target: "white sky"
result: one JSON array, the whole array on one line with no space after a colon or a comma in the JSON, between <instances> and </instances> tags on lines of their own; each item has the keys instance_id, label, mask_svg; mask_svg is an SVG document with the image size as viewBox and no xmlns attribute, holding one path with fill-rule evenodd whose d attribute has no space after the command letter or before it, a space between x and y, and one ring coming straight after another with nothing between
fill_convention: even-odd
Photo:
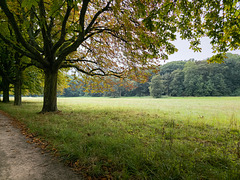
<instances>
[{"instance_id":1,"label":"white sky","mask_svg":"<svg viewBox=\"0 0 240 180\"><path fill-rule=\"evenodd\" d=\"M206 37L205 37L201 39L201 43L200 48L201 46L202 50L201 52L194 52L193 50L189 49L190 44L189 43L187 40L181 40L180 38L172 43L178 48L178 52L174 53L174 54L169 56L169 58L166 62L172 61L183 60L188 60L193 58L196 60L204 60L214 55L212 52L212 47L210 43L210 39ZM240 50L235 50L237 51L232 51L231 53L240 55Z\"/></svg>"}]
</instances>

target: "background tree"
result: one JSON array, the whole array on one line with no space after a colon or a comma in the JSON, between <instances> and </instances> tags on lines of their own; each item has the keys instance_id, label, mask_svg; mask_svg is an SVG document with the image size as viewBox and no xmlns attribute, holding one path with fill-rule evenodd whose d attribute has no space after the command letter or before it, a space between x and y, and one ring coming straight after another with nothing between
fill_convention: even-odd
<instances>
[{"instance_id":1,"label":"background tree","mask_svg":"<svg viewBox=\"0 0 240 180\"><path fill-rule=\"evenodd\" d=\"M183 69L185 65L187 60L183 61L177 61L169 62L160 67L160 75L163 75L168 73L169 74L170 74L174 71L178 69L182 70ZM189 60L187 61L195 61L191 59Z\"/></svg>"},{"instance_id":2,"label":"background tree","mask_svg":"<svg viewBox=\"0 0 240 180\"><path fill-rule=\"evenodd\" d=\"M1 84L1 88L3 92L3 102L9 102L9 98L10 84L13 84L13 79L15 75L14 57L14 55L10 48L6 46L5 47L3 42L2 44L0 40L1 45L0 48L0 68Z\"/></svg>"},{"instance_id":3,"label":"background tree","mask_svg":"<svg viewBox=\"0 0 240 180\"><path fill-rule=\"evenodd\" d=\"M6 31L1 31L0 36L6 43L10 45L23 55L31 58L32 64L43 70L45 76L43 112L57 110L57 80L59 68L74 67L79 71L91 76L95 75L102 76L112 75L117 76L127 76L134 71L136 75L141 76L137 71L158 65L158 58L166 59L168 54L174 53L177 50L171 42L176 39L176 32L180 32L182 39L189 39L191 44L191 48L198 52L199 38L204 35L208 35L211 39L216 51L225 52L230 48L235 49L239 48L239 23L238 19L239 13L237 0L227 1L188 1L184 0L170 1L161 1L155 0L151 1L111 0L107 1L93 0L69 0L65 1L55 0L15 0L11 1L1 0L0 3L1 11L0 13L2 21L0 27L5 30L9 23L16 37L16 40L8 39L4 32ZM221 59L222 55L215 56L215 60Z\"/></svg>"},{"instance_id":4,"label":"background tree","mask_svg":"<svg viewBox=\"0 0 240 180\"><path fill-rule=\"evenodd\" d=\"M164 86L164 94L169 95L171 95L171 88L173 87L169 87L174 85L171 83L173 79L172 72L178 69L182 70L183 69L186 62L184 61L172 61L174 62L170 62L160 67L160 74L162 77L163 82Z\"/></svg>"},{"instance_id":5,"label":"background tree","mask_svg":"<svg viewBox=\"0 0 240 180\"><path fill-rule=\"evenodd\" d=\"M43 93L44 81L44 77L43 72L39 69L33 66L29 66L31 67L26 68L24 72L23 70L22 77L22 95L31 96L42 95Z\"/></svg>"},{"instance_id":6,"label":"background tree","mask_svg":"<svg viewBox=\"0 0 240 180\"><path fill-rule=\"evenodd\" d=\"M27 87L31 92L35 87L31 84L38 84L34 82L31 76L25 76L25 74L38 73L40 73L40 71L35 68L29 68L33 65L30 62L29 58L26 57L21 55L20 53L13 50L12 51L14 54L13 61L14 59L14 65L13 63L14 69L13 83L14 87L14 105L21 105L22 101L22 89L24 88L23 85L27 85ZM35 81L41 81L41 79L35 79ZM34 71L36 72L33 72Z\"/></svg>"},{"instance_id":7,"label":"background tree","mask_svg":"<svg viewBox=\"0 0 240 180\"><path fill-rule=\"evenodd\" d=\"M138 97L144 96L148 96L150 95L149 88L149 82L141 83L135 82L135 85L133 86L137 87L132 90L125 93L126 95L130 94L132 96L140 96Z\"/></svg>"},{"instance_id":8,"label":"background tree","mask_svg":"<svg viewBox=\"0 0 240 180\"><path fill-rule=\"evenodd\" d=\"M230 90L227 87L227 86L224 73L224 66L226 65L212 64L208 65L206 61L201 61L199 62L195 62L187 63L184 69L184 73L185 77L184 78L185 94L188 96L218 96L223 95L230 94Z\"/></svg>"},{"instance_id":9,"label":"background tree","mask_svg":"<svg viewBox=\"0 0 240 180\"><path fill-rule=\"evenodd\" d=\"M160 98L162 96L163 92L163 82L160 75L155 75L157 76L153 76L152 80L151 80L149 89L150 93L150 95L154 97L155 98Z\"/></svg>"},{"instance_id":10,"label":"background tree","mask_svg":"<svg viewBox=\"0 0 240 180\"><path fill-rule=\"evenodd\" d=\"M240 73L239 71L240 55L228 53L223 63L209 63L205 60L201 61L196 61L191 59L187 61L170 62L160 67L160 74L162 78L164 89L164 94L168 94L172 96L222 96L239 95ZM183 64L183 66L177 66L178 63Z\"/></svg>"},{"instance_id":11,"label":"background tree","mask_svg":"<svg viewBox=\"0 0 240 180\"><path fill-rule=\"evenodd\" d=\"M184 96L185 89L183 84L184 80L184 74L183 70L179 69L174 70L171 74L171 77L172 81L170 82L169 89L169 94L172 96Z\"/></svg>"},{"instance_id":12,"label":"background tree","mask_svg":"<svg viewBox=\"0 0 240 180\"><path fill-rule=\"evenodd\" d=\"M73 76L69 76L68 79L69 77L68 87L63 89L65 90L64 91L63 96L68 97L75 97L84 96L85 94L84 89L84 85L79 84L79 80L78 82L76 79L75 80Z\"/></svg>"},{"instance_id":13,"label":"background tree","mask_svg":"<svg viewBox=\"0 0 240 180\"><path fill-rule=\"evenodd\" d=\"M223 64L225 67L223 73L224 71L224 76L226 80L226 86L231 89L232 96L233 95L240 95L240 55L234 54L232 54L228 53L227 56L228 57L224 64Z\"/></svg>"}]
</instances>

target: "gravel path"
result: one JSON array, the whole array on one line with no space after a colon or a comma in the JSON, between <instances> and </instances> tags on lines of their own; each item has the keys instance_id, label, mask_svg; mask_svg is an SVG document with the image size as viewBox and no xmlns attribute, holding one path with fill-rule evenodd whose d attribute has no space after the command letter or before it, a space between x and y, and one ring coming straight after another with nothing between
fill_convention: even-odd
<instances>
[{"instance_id":1,"label":"gravel path","mask_svg":"<svg viewBox=\"0 0 240 180\"><path fill-rule=\"evenodd\" d=\"M70 168L65 166L52 156L48 154L42 154L40 148L36 148L34 144L26 143L27 138L22 135L19 129L16 128L11 125L11 120L6 116L0 113L0 180L62 180L78 180L82 179L79 175L75 174Z\"/></svg>"}]
</instances>

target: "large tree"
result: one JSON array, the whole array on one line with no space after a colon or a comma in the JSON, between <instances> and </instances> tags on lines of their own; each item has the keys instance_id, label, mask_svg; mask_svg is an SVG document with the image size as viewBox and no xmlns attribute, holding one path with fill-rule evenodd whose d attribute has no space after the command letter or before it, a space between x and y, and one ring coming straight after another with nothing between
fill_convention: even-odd
<instances>
[{"instance_id":1,"label":"large tree","mask_svg":"<svg viewBox=\"0 0 240 180\"><path fill-rule=\"evenodd\" d=\"M183 0L153 0L149 1L141 0L63 0L1 0L0 3L1 10L0 14L2 31L0 32L0 36L6 43L10 45L22 54L30 58L35 66L42 69L45 75L44 102L42 112L51 111L57 111L57 79L59 68L74 67L79 71L88 75L108 76L107 75L123 76L125 72L131 71L140 76L139 69L148 68L159 64L158 58L165 59L169 53L170 55L177 50L171 42L176 39L176 33L179 32L182 38L191 40L191 48L198 51L199 37L206 35L211 38L216 51L223 52L231 48L235 49L239 48L239 23L239 17L238 0L227 1L217 0L205 0L201 1ZM16 37L16 41L7 38L4 33L9 23Z\"/></svg>"}]
</instances>

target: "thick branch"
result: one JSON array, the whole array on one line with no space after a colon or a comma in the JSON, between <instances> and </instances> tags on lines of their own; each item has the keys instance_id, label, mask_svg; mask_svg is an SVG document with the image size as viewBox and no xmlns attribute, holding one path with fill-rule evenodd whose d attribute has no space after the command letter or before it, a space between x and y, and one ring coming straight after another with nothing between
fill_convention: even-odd
<instances>
[{"instance_id":1,"label":"thick branch","mask_svg":"<svg viewBox=\"0 0 240 180\"><path fill-rule=\"evenodd\" d=\"M51 46L52 42L51 42L49 37L47 33L47 28L48 26L46 20L46 15L45 8L43 0L40 0L39 2L40 18L40 19L39 23L42 34L44 44L44 48L45 54L51 54Z\"/></svg>"},{"instance_id":2,"label":"thick branch","mask_svg":"<svg viewBox=\"0 0 240 180\"><path fill-rule=\"evenodd\" d=\"M84 37L84 27L85 15L87 10L88 4L90 1L91 0L83 0L82 8L80 14L79 21L80 19L79 23L81 30L82 33L81 33Z\"/></svg>"},{"instance_id":3,"label":"thick branch","mask_svg":"<svg viewBox=\"0 0 240 180\"><path fill-rule=\"evenodd\" d=\"M47 29L47 33L50 38L51 36L52 29L54 26L54 17L51 16L50 19L50 21L49 25Z\"/></svg>"},{"instance_id":4,"label":"thick branch","mask_svg":"<svg viewBox=\"0 0 240 180\"><path fill-rule=\"evenodd\" d=\"M64 59L65 61L66 56L77 49L79 46L84 40L82 36L79 36L77 40L71 45L62 50L60 54L59 55L58 59L56 63L57 66L61 66L59 65L61 64Z\"/></svg>"},{"instance_id":5,"label":"thick branch","mask_svg":"<svg viewBox=\"0 0 240 180\"><path fill-rule=\"evenodd\" d=\"M33 59L37 60L35 56L32 55L32 54L25 51L15 44L0 33L0 38L7 44L13 48L17 51L26 56L32 59Z\"/></svg>"},{"instance_id":6,"label":"thick branch","mask_svg":"<svg viewBox=\"0 0 240 180\"><path fill-rule=\"evenodd\" d=\"M28 29L28 34L30 39L30 43L40 52L43 53L43 49L39 47L39 46L35 40L35 36L36 37L33 30L33 24L34 24L33 20L35 15L34 14L34 9L32 6L30 13L30 25ZM26 18L25 20L27 20ZM36 34L37 36L37 33Z\"/></svg>"},{"instance_id":7,"label":"thick branch","mask_svg":"<svg viewBox=\"0 0 240 180\"><path fill-rule=\"evenodd\" d=\"M65 15L64 18L63 22L62 23L61 34L60 38L57 43L53 46L52 53L55 53L60 46L64 43L66 34L66 24L70 15L70 13L72 9L73 8L69 6L69 3L67 6L67 10Z\"/></svg>"}]
</instances>

